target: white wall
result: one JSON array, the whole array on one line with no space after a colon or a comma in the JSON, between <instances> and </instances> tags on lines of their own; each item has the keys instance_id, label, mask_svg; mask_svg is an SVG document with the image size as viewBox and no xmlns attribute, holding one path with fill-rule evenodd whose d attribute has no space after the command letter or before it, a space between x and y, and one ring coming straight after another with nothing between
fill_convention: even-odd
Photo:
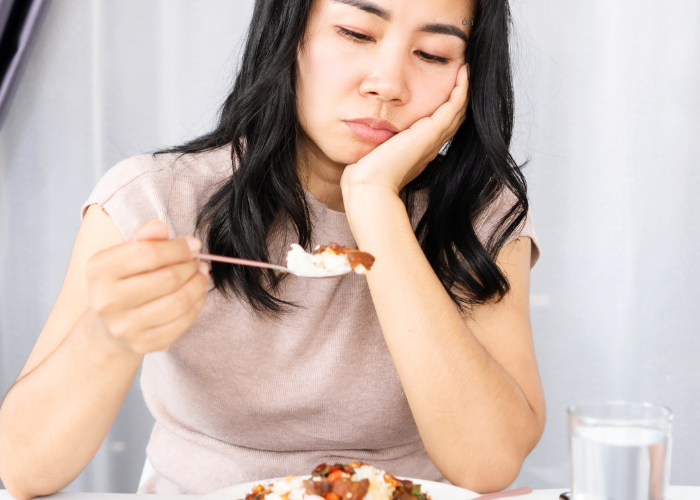
<instances>
[{"instance_id":1,"label":"white wall","mask_svg":"<svg viewBox=\"0 0 700 500\"><path fill-rule=\"evenodd\" d=\"M548 422L544 437L525 464L517 485L556 487L568 485L568 472L565 407L580 401L624 398L650 400L671 406L675 413L672 484L700 484L699 431L700 340L697 284L700 280L700 214L693 191L699 180L700 43L697 26L700 4L694 0L676 0L668 5L646 0L563 2L552 0L517 0L513 3L518 41L515 49L519 120L514 149L517 158L532 157L527 169L534 217L544 253L532 276L532 315L537 352L548 405ZM251 0L55 0L52 5L0 137L0 395L5 393L25 362L60 288L79 220L79 208L102 173L122 158L179 142L207 130L227 90L250 13ZM152 420L135 385L97 457L69 489L89 491L135 492Z\"/></svg>"}]
</instances>

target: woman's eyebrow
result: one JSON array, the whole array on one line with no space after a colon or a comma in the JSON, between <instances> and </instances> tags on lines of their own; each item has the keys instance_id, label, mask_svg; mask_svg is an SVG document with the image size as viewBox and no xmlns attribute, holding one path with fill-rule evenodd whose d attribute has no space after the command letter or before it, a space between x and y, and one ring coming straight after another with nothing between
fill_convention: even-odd
<instances>
[{"instance_id":1,"label":"woman's eyebrow","mask_svg":"<svg viewBox=\"0 0 700 500\"><path fill-rule=\"evenodd\" d=\"M434 23L428 24L422 26L419 31L431 33L444 34L456 36L463 40L467 45L468 41L468 37L458 26L450 24L438 23Z\"/></svg>"},{"instance_id":2,"label":"woman's eyebrow","mask_svg":"<svg viewBox=\"0 0 700 500\"><path fill-rule=\"evenodd\" d=\"M377 16L389 22L391 17L389 12L381 7L373 3L366 0L331 0L337 3L340 3L348 5L353 6L364 11Z\"/></svg>"},{"instance_id":3,"label":"woman's eyebrow","mask_svg":"<svg viewBox=\"0 0 700 500\"><path fill-rule=\"evenodd\" d=\"M391 15L389 11L367 0L331 0L334 2L349 5L379 17L387 21L391 21ZM452 24L438 23L433 23L420 26L419 31L430 33L443 34L455 36L468 43L468 36L457 26Z\"/></svg>"}]
</instances>

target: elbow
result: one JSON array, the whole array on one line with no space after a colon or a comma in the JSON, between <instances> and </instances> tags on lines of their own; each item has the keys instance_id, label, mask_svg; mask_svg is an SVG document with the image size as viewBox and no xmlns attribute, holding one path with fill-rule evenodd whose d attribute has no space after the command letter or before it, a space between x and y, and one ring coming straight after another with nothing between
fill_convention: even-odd
<instances>
[{"instance_id":1,"label":"elbow","mask_svg":"<svg viewBox=\"0 0 700 500\"><path fill-rule=\"evenodd\" d=\"M462 471L455 471L455 474L446 475L447 479L456 486L463 488L482 494L497 492L502 491L513 483L519 474L524 460L512 459L505 457L501 457L498 461L492 461L491 465L476 467L470 467Z\"/></svg>"},{"instance_id":2,"label":"elbow","mask_svg":"<svg viewBox=\"0 0 700 500\"><path fill-rule=\"evenodd\" d=\"M36 488L37 484L30 479L32 478L14 476L3 471L0 471L0 478L7 491L12 498L18 500L30 500L40 496L45 496L53 494L61 489L50 488L43 491Z\"/></svg>"},{"instance_id":3,"label":"elbow","mask_svg":"<svg viewBox=\"0 0 700 500\"><path fill-rule=\"evenodd\" d=\"M29 500L41 496L45 496L55 493L61 489L53 487L41 487L46 485L47 481L47 477L33 477L21 472L30 468L25 468L17 464L17 460L14 460L15 454L11 453L0 441L0 478L5 488L11 497L17 500Z\"/></svg>"},{"instance_id":4,"label":"elbow","mask_svg":"<svg viewBox=\"0 0 700 500\"><path fill-rule=\"evenodd\" d=\"M23 490L18 490L11 486L7 484L3 481L3 483L6 487L7 491L12 498L18 500L30 500L37 497Z\"/></svg>"},{"instance_id":5,"label":"elbow","mask_svg":"<svg viewBox=\"0 0 700 500\"><path fill-rule=\"evenodd\" d=\"M29 500L39 495L33 495L25 486L27 485L25 481L8 472L5 467L4 468L0 462L0 480L7 491L12 498L18 500Z\"/></svg>"},{"instance_id":6,"label":"elbow","mask_svg":"<svg viewBox=\"0 0 700 500\"><path fill-rule=\"evenodd\" d=\"M63 484L59 482L54 474L49 474L37 467L37 457L30 452L31 444L22 439L21 434L12 426L8 424L7 407L7 398L2 405L3 412L0 412L0 479L4 487L11 497L17 500L27 500L56 493L68 483Z\"/></svg>"},{"instance_id":7,"label":"elbow","mask_svg":"<svg viewBox=\"0 0 700 500\"><path fill-rule=\"evenodd\" d=\"M454 485L483 494L501 491L510 486L517 478L527 457L539 441L543 433L544 427L544 418L537 418L533 423L508 439L503 441L500 446L494 446L490 452L474 454L471 460L452 471L445 471L444 475Z\"/></svg>"}]
</instances>

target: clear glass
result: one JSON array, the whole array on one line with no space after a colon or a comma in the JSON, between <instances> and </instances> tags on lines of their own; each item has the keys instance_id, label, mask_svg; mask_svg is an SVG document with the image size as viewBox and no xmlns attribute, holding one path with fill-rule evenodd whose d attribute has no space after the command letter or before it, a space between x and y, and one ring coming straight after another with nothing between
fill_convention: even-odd
<instances>
[{"instance_id":1,"label":"clear glass","mask_svg":"<svg viewBox=\"0 0 700 500\"><path fill-rule=\"evenodd\" d=\"M605 403L592 403L568 407L569 437L572 480L572 499L577 500L666 500L670 473L672 413L669 408L653 404L617 401Z\"/></svg>"}]
</instances>

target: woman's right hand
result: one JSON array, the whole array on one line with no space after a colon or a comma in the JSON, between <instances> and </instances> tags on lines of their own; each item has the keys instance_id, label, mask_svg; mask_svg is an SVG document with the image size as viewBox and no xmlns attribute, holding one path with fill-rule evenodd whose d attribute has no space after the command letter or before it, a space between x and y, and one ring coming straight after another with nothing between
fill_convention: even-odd
<instances>
[{"instance_id":1,"label":"woman's right hand","mask_svg":"<svg viewBox=\"0 0 700 500\"><path fill-rule=\"evenodd\" d=\"M200 263L196 256L201 248L201 241L195 238L182 238L168 239L168 229L161 221L149 221L138 228L131 239L121 244L95 253L87 262L87 275L89 312L110 344L115 345L141 355L149 352L166 350L194 321L203 307L207 294L209 267L204 263Z\"/></svg>"},{"instance_id":2,"label":"woman's right hand","mask_svg":"<svg viewBox=\"0 0 700 500\"><path fill-rule=\"evenodd\" d=\"M86 211L74 245L65 279L53 308L25 365L0 407L0 477L12 497L28 499L52 494L70 484L94 457L108 432L137 374L145 353L167 349L194 321L205 303L208 278L197 257L201 244L196 238L168 238L168 229L162 222L152 221L138 228L131 240L125 241L120 230L107 213L96 204L92 204Z\"/></svg>"}]
</instances>

